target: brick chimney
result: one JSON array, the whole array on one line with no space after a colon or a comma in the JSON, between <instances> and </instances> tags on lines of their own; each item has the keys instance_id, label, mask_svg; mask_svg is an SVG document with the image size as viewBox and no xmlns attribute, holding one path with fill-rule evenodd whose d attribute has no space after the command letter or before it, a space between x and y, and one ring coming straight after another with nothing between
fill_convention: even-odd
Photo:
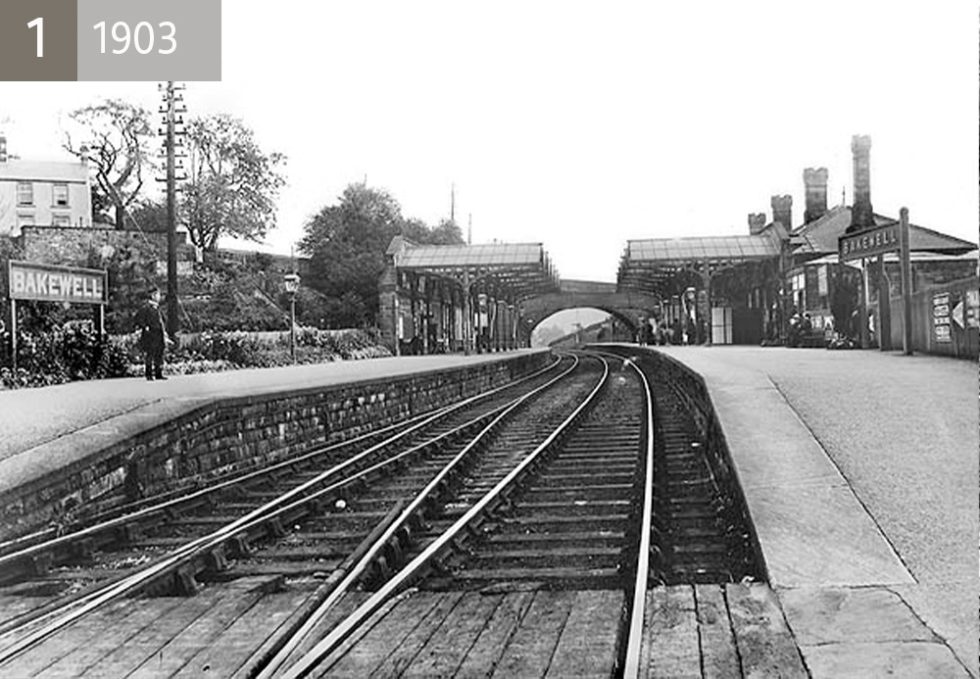
<instances>
[{"instance_id":1,"label":"brick chimney","mask_svg":"<svg viewBox=\"0 0 980 679\"><path fill-rule=\"evenodd\" d=\"M748 217L749 233L752 235L757 235L765 228L767 220L765 213L749 213Z\"/></svg>"},{"instance_id":2,"label":"brick chimney","mask_svg":"<svg viewBox=\"0 0 980 679\"><path fill-rule=\"evenodd\" d=\"M782 223L787 231L792 229L792 195L777 195L771 197L771 204L773 215L773 221Z\"/></svg>"},{"instance_id":3,"label":"brick chimney","mask_svg":"<svg viewBox=\"0 0 980 679\"><path fill-rule=\"evenodd\" d=\"M851 224L852 229L870 228L874 223L870 192L870 159L871 137L866 135L853 135L851 145L853 156L853 198Z\"/></svg>"},{"instance_id":4,"label":"brick chimney","mask_svg":"<svg viewBox=\"0 0 980 679\"><path fill-rule=\"evenodd\" d=\"M8 158L7 149L7 141L4 135L0 134L0 162L6 162Z\"/></svg>"},{"instance_id":5,"label":"brick chimney","mask_svg":"<svg viewBox=\"0 0 980 679\"><path fill-rule=\"evenodd\" d=\"M804 223L809 223L823 216L827 210L827 196L828 170L824 167L819 168L806 168L804 172L805 196L806 206L804 216Z\"/></svg>"}]
</instances>

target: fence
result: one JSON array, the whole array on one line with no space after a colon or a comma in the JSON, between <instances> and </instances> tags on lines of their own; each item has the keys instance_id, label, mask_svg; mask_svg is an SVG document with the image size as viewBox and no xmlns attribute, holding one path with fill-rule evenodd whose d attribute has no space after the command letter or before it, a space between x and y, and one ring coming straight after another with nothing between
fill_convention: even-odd
<instances>
[{"instance_id":1,"label":"fence","mask_svg":"<svg viewBox=\"0 0 980 679\"><path fill-rule=\"evenodd\" d=\"M912 343L915 351L956 357L977 359L980 351L980 277L970 277L917 292L912 294ZM902 346L902 335L904 324L904 311L901 297L892 297L890 301L892 346L899 350Z\"/></svg>"}]
</instances>

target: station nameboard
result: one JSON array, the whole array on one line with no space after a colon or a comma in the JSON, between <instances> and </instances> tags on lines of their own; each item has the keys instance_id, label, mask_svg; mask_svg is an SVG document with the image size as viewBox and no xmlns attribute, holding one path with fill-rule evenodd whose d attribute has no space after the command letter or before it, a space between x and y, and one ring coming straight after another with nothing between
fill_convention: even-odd
<instances>
[{"instance_id":1,"label":"station nameboard","mask_svg":"<svg viewBox=\"0 0 980 679\"><path fill-rule=\"evenodd\" d=\"M98 270L58 266L10 260L9 265L9 299L94 304L107 304L106 271Z\"/></svg>"},{"instance_id":2,"label":"station nameboard","mask_svg":"<svg viewBox=\"0 0 980 679\"><path fill-rule=\"evenodd\" d=\"M888 252L897 251L900 245L900 224L895 223L851 234L842 235L839 239L839 257L841 262L867 257L871 257Z\"/></svg>"}]
</instances>

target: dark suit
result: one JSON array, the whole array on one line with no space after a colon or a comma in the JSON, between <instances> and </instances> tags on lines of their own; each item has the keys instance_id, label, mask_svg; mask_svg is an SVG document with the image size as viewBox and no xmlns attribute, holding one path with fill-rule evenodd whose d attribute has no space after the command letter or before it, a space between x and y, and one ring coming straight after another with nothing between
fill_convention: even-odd
<instances>
[{"instance_id":1,"label":"dark suit","mask_svg":"<svg viewBox=\"0 0 980 679\"><path fill-rule=\"evenodd\" d=\"M147 302L139 311L136 318L136 325L140 333L140 344L145 356L145 375L147 379L162 378L162 369L165 344L163 320L158 305L152 302Z\"/></svg>"}]
</instances>

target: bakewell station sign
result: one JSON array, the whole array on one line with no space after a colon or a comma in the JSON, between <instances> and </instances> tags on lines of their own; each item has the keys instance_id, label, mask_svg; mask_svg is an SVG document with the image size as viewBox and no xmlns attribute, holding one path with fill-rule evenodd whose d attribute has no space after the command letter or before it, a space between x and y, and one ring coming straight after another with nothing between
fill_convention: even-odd
<instances>
[{"instance_id":1,"label":"bakewell station sign","mask_svg":"<svg viewBox=\"0 0 980 679\"><path fill-rule=\"evenodd\" d=\"M9 299L92 304L107 304L106 271L98 270L58 266L10 260L9 265Z\"/></svg>"},{"instance_id":2,"label":"bakewell station sign","mask_svg":"<svg viewBox=\"0 0 980 679\"><path fill-rule=\"evenodd\" d=\"M840 262L857 259L874 257L880 254L897 251L900 245L900 224L896 223L842 236L839 240L839 252Z\"/></svg>"}]
</instances>

